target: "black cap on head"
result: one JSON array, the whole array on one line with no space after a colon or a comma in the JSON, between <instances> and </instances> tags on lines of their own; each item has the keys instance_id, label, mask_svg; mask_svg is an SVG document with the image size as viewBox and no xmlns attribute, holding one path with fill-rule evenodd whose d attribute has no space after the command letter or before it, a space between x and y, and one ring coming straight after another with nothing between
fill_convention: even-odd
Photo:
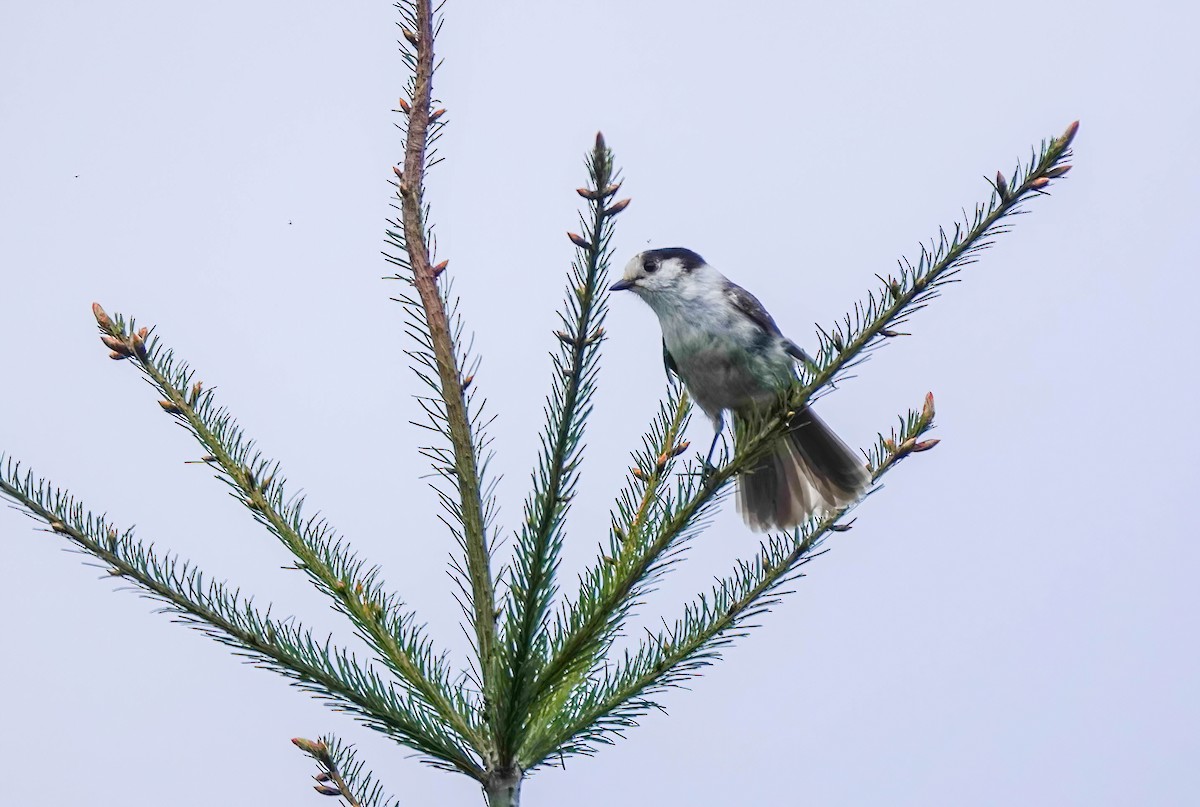
<instances>
[{"instance_id":1,"label":"black cap on head","mask_svg":"<svg viewBox=\"0 0 1200 807\"><path fill-rule=\"evenodd\" d=\"M695 252L689 249L680 247L672 247L649 250L642 253L643 261L652 261L656 263L671 259L679 259L683 264L685 271L689 271L705 263L704 259Z\"/></svg>"}]
</instances>

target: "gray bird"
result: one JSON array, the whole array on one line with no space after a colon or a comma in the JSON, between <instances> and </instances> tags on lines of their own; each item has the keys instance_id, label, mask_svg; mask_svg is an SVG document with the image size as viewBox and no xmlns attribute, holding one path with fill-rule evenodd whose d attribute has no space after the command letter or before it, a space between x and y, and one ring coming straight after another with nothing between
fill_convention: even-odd
<instances>
[{"instance_id":1,"label":"gray bird","mask_svg":"<svg viewBox=\"0 0 1200 807\"><path fill-rule=\"evenodd\" d=\"M794 380L796 361L808 361L805 352L783 334L758 299L707 264L697 253L683 247L642 251L627 264L623 278L611 286L612 291L631 290L647 303L658 317L662 331L665 367L682 380L693 400L712 419L716 433L708 455L709 462L724 427L724 411L731 411L735 420L749 417L760 407L777 406L780 392ZM757 464L738 478L738 509L749 526L756 531L793 528L812 515L845 506L859 499L870 480L866 464L806 406L792 417L788 431Z\"/></svg>"}]
</instances>

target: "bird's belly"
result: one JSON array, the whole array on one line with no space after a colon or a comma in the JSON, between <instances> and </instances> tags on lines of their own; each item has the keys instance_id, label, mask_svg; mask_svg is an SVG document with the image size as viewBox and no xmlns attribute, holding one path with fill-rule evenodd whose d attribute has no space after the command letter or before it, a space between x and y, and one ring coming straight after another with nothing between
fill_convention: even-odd
<instances>
[{"instance_id":1,"label":"bird's belly","mask_svg":"<svg viewBox=\"0 0 1200 807\"><path fill-rule=\"evenodd\" d=\"M675 360L681 377L698 406L711 416L725 409L736 410L774 395L781 385L767 367L760 367L743 352L732 353L722 349L710 349L695 352Z\"/></svg>"},{"instance_id":2,"label":"bird's belly","mask_svg":"<svg viewBox=\"0 0 1200 807\"><path fill-rule=\"evenodd\" d=\"M794 361L782 346L781 340L735 317L712 318L701 311L700 315L664 317L662 321L665 346L690 394L699 407L714 419L722 410L738 410L771 399L794 378Z\"/></svg>"}]
</instances>

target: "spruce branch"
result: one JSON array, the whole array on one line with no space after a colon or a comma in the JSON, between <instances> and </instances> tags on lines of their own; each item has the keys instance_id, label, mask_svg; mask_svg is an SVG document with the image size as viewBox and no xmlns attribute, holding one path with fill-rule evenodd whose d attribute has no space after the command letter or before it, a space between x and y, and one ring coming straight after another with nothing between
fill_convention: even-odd
<instances>
[{"instance_id":1,"label":"spruce branch","mask_svg":"<svg viewBox=\"0 0 1200 807\"><path fill-rule=\"evenodd\" d=\"M322 795L341 797L349 807L399 807L399 801L385 794L382 787L357 757L354 747L343 743L331 734L314 741L298 737L291 740L294 745L317 762L319 773L313 777L315 781L314 790Z\"/></svg>"},{"instance_id":2,"label":"spruce branch","mask_svg":"<svg viewBox=\"0 0 1200 807\"><path fill-rule=\"evenodd\" d=\"M611 153L599 133L587 163L591 186L577 190L589 203L589 215L580 217L583 235L569 234L578 251L570 274L564 311L558 312L563 329L556 332L558 344L554 353L552 389L545 406L547 422L540 437L542 449L532 479L534 488L524 506L525 521L517 536L504 635L504 688L500 701L499 723L494 730L501 764L510 764L526 725L535 690L538 668L545 658L545 618L556 590L555 578L563 537L563 524L579 478L580 449L595 387L606 306L603 290L609 261L614 217L629 204L627 199L609 205L609 200L619 187Z\"/></svg>"},{"instance_id":3,"label":"spruce branch","mask_svg":"<svg viewBox=\"0 0 1200 807\"><path fill-rule=\"evenodd\" d=\"M490 496L484 496L481 434L483 423L471 413L470 386L475 366L459 357L460 322L448 308L440 281L448 262L433 264L424 188L427 160L444 124L444 109L433 109L434 41L438 27L430 0L402 0L395 5L400 10L403 39L399 44L412 74L408 86L410 99L401 103L406 140L403 169L395 169L399 214L396 230L387 230L387 242L401 251L397 254L384 253L388 260L407 271L397 278L412 284L417 296L401 296L408 319L408 330L418 343L418 349L409 353L417 363L417 375L435 391L435 397L418 399L436 428L450 440L450 451L434 447L425 449L440 473L457 487L454 496L439 490L442 503L462 531L457 534L466 554L464 591L467 596L485 700L495 709L497 618L488 534L491 517Z\"/></svg>"},{"instance_id":4,"label":"spruce branch","mask_svg":"<svg viewBox=\"0 0 1200 807\"><path fill-rule=\"evenodd\" d=\"M597 745L610 743L652 708L663 708L647 697L691 678L720 657L720 650L756 626L749 621L772 608L786 592L782 586L801 576L799 568L814 558L829 532L845 532L851 525L840 520L857 505L851 505L812 519L790 534L781 532L762 541L759 554L751 560L739 560L732 574L718 580L710 592L699 596L670 627L653 634L633 652L628 651L611 672L598 667L591 669L585 685L577 686L546 734L527 748L527 765L532 768L567 755L592 753ZM910 411L888 438L883 435L867 454L873 484L905 457L933 448L937 440L920 441L921 437L933 427L934 405L931 393L922 409Z\"/></svg>"},{"instance_id":5,"label":"spruce branch","mask_svg":"<svg viewBox=\"0 0 1200 807\"><path fill-rule=\"evenodd\" d=\"M206 452L203 459L232 490L235 498L247 507L257 521L267 527L298 560L296 567L306 573L318 589L328 594L353 623L359 636L378 652L381 660L396 673L406 688L436 711L472 748L481 749L483 744L466 717L472 707L451 683L451 672L420 629L414 614L405 609L401 600L383 588L378 567L368 567L323 520L303 516L303 499L285 497L285 484L279 464L262 457L224 409L216 406L214 393L195 380L195 373L172 354L148 328L138 328L118 314L111 318L97 303L92 307L105 345L133 363L162 397L158 406L188 430Z\"/></svg>"},{"instance_id":6,"label":"spruce branch","mask_svg":"<svg viewBox=\"0 0 1200 807\"><path fill-rule=\"evenodd\" d=\"M1080 124L1075 120L1060 136L1041 143L1024 167L1019 164L1010 183L998 171L996 181L987 180L993 191L987 203L977 204L972 215L963 210L963 220L954 223L952 234L940 227L938 236L921 247L915 263L906 257L898 261L897 276L879 277L882 286L854 305L854 311L827 329L819 329L819 349L816 356L801 369L802 383L789 404L797 408L827 389L848 370L868 358L870 352L893 338L908 335L894 330L939 295L944 284L955 281L960 270L977 261L981 253L993 245L995 237L1009 230L1002 222L1006 217L1024 213L1023 205L1036 196L1046 196L1049 184L1069 172L1070 147Z\"/></svg>"},{"instance_id":7,"label":"spruce branch","mask_svg":"<svg viewBox=\"0 0 1200 807\"><path fill-rule=\"evenodd\" d=\"M669 485L676 458L686 451L689 444L680 441L690 413L690 400L681 385L672 384L635 457L627 482L612 513L608 547L582 577L578 595L560 609L550 643L549 658L538 678L536 713L520 755L522 763L527 759L526 749L543 737L572 691L585 682L585 676L610 645L637 600L676 557L675 549L703 526L701 518L693 521L691 530L678 529L666 534L660 524L671 515L673 502L688 498L680 492L705 487L709 482L698 470L681 474L673 494Z\"/></svg>"},{"instance_id":8,"label":"spruce branch","mask_svg":"<svg viewBox=\"0 0 1200 807\"><path fill-rule=\"evenodd\" d=\"M398 696L392 685L349 653L333 645L331 639L317 640L294 620L277 620L256 610L252 601L224 584L208 579L194 566L171 555L160 555L152 546L136 541L131 530L119 531L103 516L95 516L70 494L20 468L18 463L0 457L0 495L98 561L110 576L131 584L134 589L163 604L162 610L225 645L254 664L292 679L296 685L418 751L430 763L480 778L483 773L473 752L422 699Z\"/></svg>"},{"instance_id":9,"label":"spruce branch","mask_svg":"<svg viewBox=\"0 0 1200 807\"><path fill-rule=\"evenodd\" d=\"M952 237L942 228L928 247L924 246L915 265L905 257L899 261L899 277L882 279L883 289L872 293L838 324L820 334L821 345L816 357L800 365L799 379L784 395L775 415L752 419L739 434L732 460L709 474L710 485L695 492L699 500L716 494L736 475L743 471L788 430L791 416L833 384L844 372L864 361L872 350L900 334L894 330L941 293L941 286L957 280L958 271L977 260L980 252L992 246L994 237L1008 230L1000 223L1005 217L1026 212L1020 207L1032 197L1047 195L1046 186L1069 171L1070 145L1080 125L1075 121L1058 137L1041 143L1025 168L1018 168L1019 181L993 184L993 194L986 204L977 204L974 215L955 225ZM682 505L686 512L692 505Z\"/></svg>"}]
</instances>

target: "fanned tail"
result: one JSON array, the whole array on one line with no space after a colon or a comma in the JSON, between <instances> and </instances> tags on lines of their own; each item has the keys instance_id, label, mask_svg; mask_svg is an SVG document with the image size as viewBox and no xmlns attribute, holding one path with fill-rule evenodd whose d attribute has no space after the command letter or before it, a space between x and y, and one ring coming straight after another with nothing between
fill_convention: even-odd
<instances>
[{"instance_id":1,"label":"fanned tail","mask_svg":"<svg viewBox=\"0 0 1200 807\"><path fill-rule=\"evenodd\" d=\"M742 474L738 481L738 508L747 524L756 531L794 528L814 514L841 508L857 500L869 485L870 477L864 459L854 453L809 407L796 412L787 436L780 439L755 467Z\"/></svg>"}]
</instances>

